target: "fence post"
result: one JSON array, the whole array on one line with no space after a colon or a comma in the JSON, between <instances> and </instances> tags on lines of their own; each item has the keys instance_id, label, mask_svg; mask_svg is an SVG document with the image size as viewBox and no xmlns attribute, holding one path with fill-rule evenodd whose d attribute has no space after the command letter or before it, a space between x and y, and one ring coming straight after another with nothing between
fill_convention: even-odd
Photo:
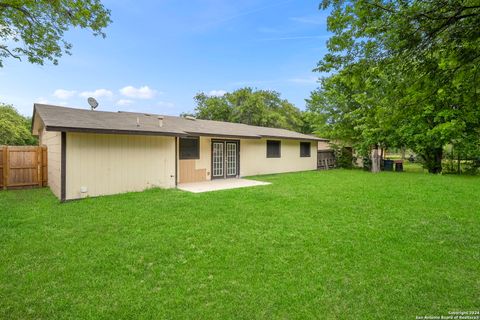
<instances>
[{"instance_id":1,"label":"fence post","mask_svg":"<svg viewBox=\"0 0 480 320\"><path fill-rule=\"evenodd\" d=\"M2 154L3 160L3 189L5 190L7 189L9 165L8 160L8 146L5 146L2 148L3 152L3 156Z\"/></svg>"}]
</instances>

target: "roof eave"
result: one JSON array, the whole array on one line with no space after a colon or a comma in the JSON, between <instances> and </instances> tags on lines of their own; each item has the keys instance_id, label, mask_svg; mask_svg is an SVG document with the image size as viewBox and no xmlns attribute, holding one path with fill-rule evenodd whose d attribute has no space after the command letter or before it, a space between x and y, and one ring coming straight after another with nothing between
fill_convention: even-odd
<instances>
[{"instance_id":1,"label":"roof eave","mask_svg":"<svg viewBox=\"0 0 480 320\"><path fill-rule=\"evenodd\" d=\"M260 139L263 137L259 136L253 136L235 135L210 133L194 132L190 131L186 131L187 134L190 135L201 136L214 137L218 137L244 139Z\"/></svg>"},{"instance_id":2,"label":"roof eave","mask_svg":"<svg viewBox=\"0 0 480 320\"><path fill-rule=\"evenodd\" d=\"M163 131L165 132L155 131L129 130L110 129L94 128L81 128L71 127L53 126L47 125L45 128L46 131L69 132L89 133L110 134L115 134L138 135L161 136L188 136L184 133L172 132Z\"/></svg>"},{"instance_id":3,"label":"roof eave","mask_svg":"<svg viewBox=\"0 0 480 320\"><path fill-rule=\"evenodd\" d=\"M35 136L39 136L35 134L34 134L33 130L34 126L34 124L36 113L36 105L38 104L34 103L33 112L31 120L31 126L30 130L32 135Z\"/></svg>"},{"instance_id":4,"label":"roof eave","mask_svg":"<svg viewBox=\"0 0 480 320\"><path fill-rule=\"evenodd\" d=\"M34 103L33 113L32 113L30 133L35 137L39 137L40 133L40 130L37 131L39 132L34 132L35 125L36 121L40 121L40 127L38 128L45 128L45 123L42 118L38 113L36 109L37 103Z\"/></svg>"},{"instance_id":5,"label":"roof eave","mask_svg":"<svg viewBox=\"0 0 480 320\"><path fill-rule=\"evenodd\" d=\"M267 135L263 135L260 137L265 138L283 139L290 140L295 140L314 141L327 141L325 140L320 138L312 137L287 137L283 136Z\"/></svg>"}]
</instances>

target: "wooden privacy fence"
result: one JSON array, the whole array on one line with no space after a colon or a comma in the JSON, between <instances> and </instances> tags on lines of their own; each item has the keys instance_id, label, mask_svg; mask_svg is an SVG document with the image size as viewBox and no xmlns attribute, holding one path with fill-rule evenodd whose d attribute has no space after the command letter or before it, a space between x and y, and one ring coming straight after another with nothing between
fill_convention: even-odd
<instances>
[{"instance_id":1,"label":"wooden privacy fence","mask_svg":"<svg viewBox=\"0 0 480 320\"><path fill-rule=\"evenodd\" d=\"M48 181L47 167L48 169L47 146L0 146L0 189L15 188L39 187L46 186Z\"/></svg>"},{"instance_id":2,"label":"wooden privacy fence","mask_svg":"<svg viewBox=\"0 0 480 320\"><path fill-rule=\"evenodd\" d=\"M332 169L336 167L336 162L335 155L333 151L334 150L319 150L317 154L317 168L320 170L327 170Z\"/></svg>"}]
</instances>

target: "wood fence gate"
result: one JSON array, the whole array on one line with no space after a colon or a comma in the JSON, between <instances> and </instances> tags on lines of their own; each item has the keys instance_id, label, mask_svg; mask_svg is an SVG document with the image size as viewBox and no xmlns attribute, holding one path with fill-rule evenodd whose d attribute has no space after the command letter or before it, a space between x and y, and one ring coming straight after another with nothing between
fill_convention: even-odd
<instances>
[{"instance_id":1,"label":"wood fence gate","mask_svg":"<svg viewBox=\"0 0 480 320\"><path fill-rule=\"evenodd\" d=\"M0 146L0 187L3 189L12 188L25 188L38 186L39 187L46 186L48 182L48 171L47 146Z\"/></svg>"}]
</instances>

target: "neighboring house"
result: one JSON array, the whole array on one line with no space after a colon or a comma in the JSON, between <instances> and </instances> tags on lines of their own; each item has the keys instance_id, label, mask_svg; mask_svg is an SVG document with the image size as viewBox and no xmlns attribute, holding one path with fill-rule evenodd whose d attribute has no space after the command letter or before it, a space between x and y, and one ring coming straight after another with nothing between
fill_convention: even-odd
<instances>
[{"instance_id":1,"label":"neighboring house","mask_svg":"<svg viewBox=\"0 0 480 320\"><path fill-rule=\"evenodd\" d=\"M332 151L333 153L333 149L330 143L330 141L325 139L326 140L320 141L318 143L318 151Z\"/></svg>"},{"instance_id":2,"label":"neighboring house","mask_svg":"<svg viewBox=\"0 0 480 320\"><path fill-rule=\"evenodd\" d=\"M322 170L329 169L336 167L335 153L329 140L326 140L322 141L318 141L317 150L317 156L318 166L317 164L318 169Z\"/></svg>"},{"instance_id":3,"label":"neighboring house","mask_svg":"<svg viewBox=\"0 0 480 320\"><path fill-rule=\"evenodd\" d=\"M39 104L35 104L32 121L32 133L39 137L39 144L48 146L48 177L49 185L55 195L62 201L90 196L95 196L142 190L153 187L174 188L179 183L193 182L274 173L313 170L317 169L317 142L323 139L283 129L261 127L235 123L204 120L187 117L162 116L142 113L93 111Z\"/></svg>"},{"instance_id":4,"label":"neighboring house","mask_svg":"<svg viewBox=\"0 0 480 320\"><path fill-rule=\"evenodd\" d=\"M345 151L350 153L354 160L354 166L359 167L363 167L363 159L354 148L350 144L343 142L339 140L329 140L323 139L323 141L318 141L318 146L319 168L322 168L322 162L326 160L330 162L332 158L335 158L335 146L341 146Z\"/></svg>"}]
</instances>

